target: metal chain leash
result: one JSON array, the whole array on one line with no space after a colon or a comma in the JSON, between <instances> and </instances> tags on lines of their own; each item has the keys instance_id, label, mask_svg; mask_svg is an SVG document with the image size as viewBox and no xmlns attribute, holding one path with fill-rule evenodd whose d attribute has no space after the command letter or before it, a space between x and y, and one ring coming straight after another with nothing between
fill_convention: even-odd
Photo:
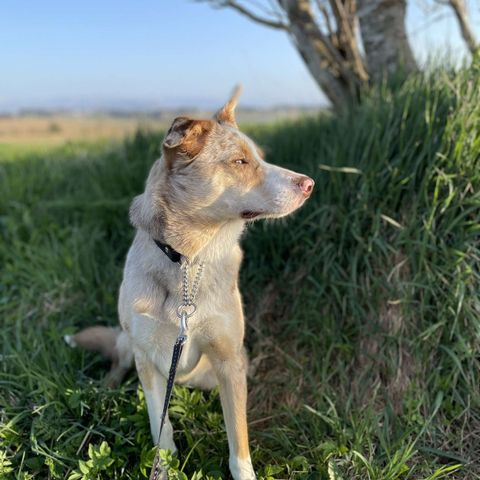
<instances>
[{"instance_id":1,"label":"metal chain leash","mask_svg":"<svg viewBox=\"0 0 480 480\"><path fill-rule=\"evenodd\" d=\"M189 274L190 264L186 259L181 265L182 273L182 291L183 300L181 305L177 309L177 315L180 319L180 330L175 342L172 357L165 397L156 447L156 451L149 479L150 480L166 479L166 471L161 469L160 458L160 440L167 413L170 400L172 393L178 363L185 343L187 339L187 331L188 327L187 320L195 313L196 309L195 301L201 279L203 273L204 263L202 262L198 265L194 280L190 290Z\"/></svg>"},{"instance_id":2,"label":"metal chain leash","mask_svg":"<svg viewBox=\"0 0 480 480\"><path fill-rule=\"evenodd\" d=\"M186 261L180 266L183 271L183 306L193 306L198 290L199 284L203 273L204 263L203 261L198 265L196 273L192 287L189 293L189 270L190 264Z\"/></svg>"}]
</instances>

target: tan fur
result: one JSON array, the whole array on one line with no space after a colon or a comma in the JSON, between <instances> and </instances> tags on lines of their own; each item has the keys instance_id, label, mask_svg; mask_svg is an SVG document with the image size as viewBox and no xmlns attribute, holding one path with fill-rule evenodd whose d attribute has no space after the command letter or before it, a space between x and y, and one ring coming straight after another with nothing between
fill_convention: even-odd
<instances>
[{"instance_id":1,"label":"tan fur","mask_svg":"<svg viewBox=\"0 0 480 480\"><path fill-rule=\"evenodd\" d=\"M181 384L185 384L189 386L209 390L218 385L218 380L212 367L212 365L208 357L205 354L201 356L199 361L192 371L187 374L179 376L176 381Z\"/></svg>"},{"instance_id":2,"label":"tan fur","mask_svg":"<svg viewBox=\"0 0 480 480\"><path fill-rule=\"evenodd\" d=\"M71 337L73 341L76 345L88 350L97 351L107 358L115 362L118 358L118 354L115 348L117 338L120 332L118 329L100 326L95 326L84 329Z\"/></svg>"},{"instance_id":3,"label":"tan fur","mask_svg":"<svg viewBox=\"0 0 480 480\"><path fill-rule=\"evenodd\" d=\"M243 460L249 458L248 436L246 412L247 397L246 370L247 364L246 359L240 356L231 359L220 367L217 366L221 372L219 375L221 401L226 425L230 448L238 459Z\"/></svg>"},{"instance_id":4,"label":"tan fur","mask_svg":"<svg viewBox=\"0 0 480 480\"><path fill-rule=\"evenodd\" d=\"M208 134L212 130L214 123L212 120L196 120L183 117L177 117L174 121L167 134L163 144L166 162L167 166L171 167L174 161L180 156L185 156L185 158L190 160L198 155L204 146L206 142Z\"/></svg>"},{"instance_id":5,"label":"tan fur","mask_svg":"<svg viewBox=\"0 0 480 480\"><path fill-rule=\"evenodd\" d=\"M247 398L247 361L243 345L244 333L244 316L238 284L238 276L242 255L239 240L247 218L275 218L287 215L301 206L309 195L298 186L305 182L313 188L313 181L305 176L267 163L256 145L236 128L234 112L239 92L235 91L233 96L216 115L215 120L196 120L180 117L174 121L163 142L163 155L152 167L143 193L135 198L130 209L130 218L137 232L128 254L119 296L119 316L122 332L116 345L118 362L115 378L122 374L133 355L144 391L150 418L152 437L156 442L173 345L180 326L176 311L181 301L182 271L154 243L154 239L167 243L190 261L192 278L200 262L204 262L204 273L198 292L196 313L189 321L188 337L178 368L177 381L202 388L219 386L230 451L230 469L234 480L252 480L255 476L249 454L246 410ZM160 442L162 448L175 449L172 426L167 418Z\"/></svg>"},{"instance_id":6,"label":"tan fur","mask_svg":"<svg viewBox=\"0 0 480 480\"><path fill-rule=\"evenodd\" d=\"M227 165L229 170L228 174L233 175L235 183L240 182L244 185L248 186L248 188L253 188L259 185L263 182L265 176L264 172L248 144L242 143L240 146L241 153L238 158L247 162L247 166L232 164Z\"/></svg>"},{"instance_id":7,"label":"tan fur","mask_svg":"<svg viewBox=\"0 0 480 480\"><path fill-rule=\"evenodd\" d=\"M154 372L155 367L150 362L146 361L142 361L137 358L136 363L136 368L143 387L146 390L151 390L152 388L155 371Z\"/></svg>"},{"instance_id":8,"label":"tan fur","mask_svg":"<svg viewBox=\"0 0 480 480\"><path fill-rule=\"evenodd\" d=\"M215 118L219 123L225 123L237 128L237 125L235 117L235 109L239 99L241 92L241 87L238 85L234 90L231 97L223 107L216 113Z\"/></svg>"}]
</instances>

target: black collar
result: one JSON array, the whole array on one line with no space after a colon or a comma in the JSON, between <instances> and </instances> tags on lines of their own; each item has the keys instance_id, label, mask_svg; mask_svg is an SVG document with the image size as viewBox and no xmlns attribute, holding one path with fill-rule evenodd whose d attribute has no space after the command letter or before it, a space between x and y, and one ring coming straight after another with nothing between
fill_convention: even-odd
<instances>
[{"instance_id":1,"label":"black collar","mask_svg":"<svg viewBox=\"0 0 480 480\"><path fill-rule=\"evenodd\" d=\"M153 239L155 243L167 256L172 262L176 263L180 263L181 258L181 254L174 249L169 245L161 242L155 239Z\"/></svg>"}]
</instances>

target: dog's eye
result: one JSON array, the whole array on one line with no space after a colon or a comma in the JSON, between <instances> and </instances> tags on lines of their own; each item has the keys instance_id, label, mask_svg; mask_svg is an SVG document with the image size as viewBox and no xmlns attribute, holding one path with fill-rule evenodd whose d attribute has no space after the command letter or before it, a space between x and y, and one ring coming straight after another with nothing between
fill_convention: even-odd
<instances>
[{"instance_id":1,"label":"dog's eye","mask_svg":"<svg viewBox=\"0 0 480 480\"><path fill-rule=\"evenodd\" d=\"M236 164L240 165L244 164L248 164L248 161L244 158L240 158L242 159L237 159L233 162Z\"/></svg>"}]
</instances>

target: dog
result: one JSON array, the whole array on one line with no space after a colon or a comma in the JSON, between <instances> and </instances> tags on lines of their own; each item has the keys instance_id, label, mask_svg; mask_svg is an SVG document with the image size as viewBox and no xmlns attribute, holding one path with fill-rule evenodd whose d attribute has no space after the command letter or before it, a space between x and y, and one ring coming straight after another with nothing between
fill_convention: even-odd
<instances>
[{"instance_id":1,"label":"dog","mask_svg":"<svg viewBox=\"0 0 480 480\"><path fill-rule=\"evenodd\" d=\"M211 389L218 384L229 446L229 467L234 480L250 480L256 478L249 451L246 408L247 400L247 359L244 348L244 318L238 278L242 255L239 240L247 222L259 219L284 217L297 209L310 197L315 182L309 177L266 162L261 149L237 127L235 109L240 92L238 87L224 106L210 119L176 118L167 132L162 144L162 155L153 165L146 181L145 191L134 199L130 209L130 219L137 232L127 256L118 302L119 317L121 328L91 327L65 339L69 345L99 351L112 360L112 368L107 378L110 385L117 385L134 363L145 394L153 440L157 442L173 346L179 330L178 306L182 303L182 272L177 258L187 262L192 273L203 264L203 274L198 289L196 313L189 320L188 337L178 367L177 382L204 389ZM176 451L171 424L167 416L159 443L160 448Z\"/></svg>"}]
</instances>

